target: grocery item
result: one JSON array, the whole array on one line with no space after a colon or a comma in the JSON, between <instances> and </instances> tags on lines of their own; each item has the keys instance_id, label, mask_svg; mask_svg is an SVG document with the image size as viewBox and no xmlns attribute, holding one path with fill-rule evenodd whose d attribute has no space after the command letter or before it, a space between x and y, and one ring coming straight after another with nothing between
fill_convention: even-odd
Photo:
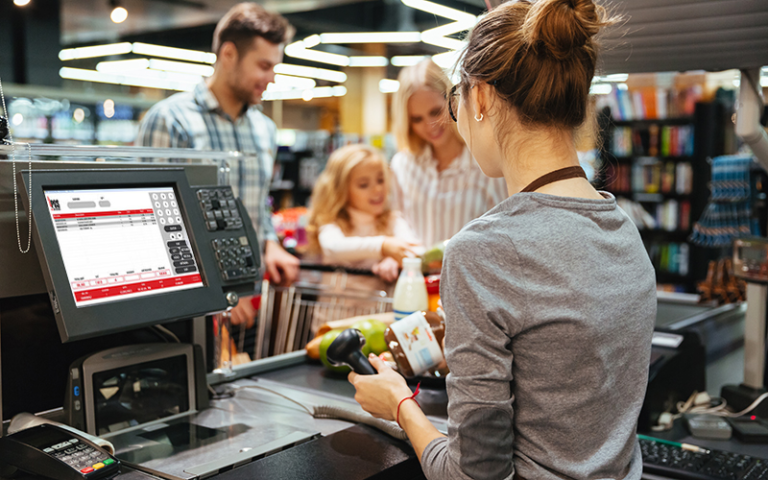
<instances>
[{"instance_id":1,"label":"grocery item","mask_svg":"<svg viewBox=\"0 0 768 480\"><path fill-rule=\"evenodd\" d=\"M422 269L425 274L436 274L441 272L445 249L449 241L448 239L427 249L422 258Z\"/></svg>"},{"instance_id":2,"label":"grocery item","mask_svg":"<svg viewBox=\"0 0 768 480\"><path fill-rule=\"evenodd\" d=\"M436 313L439 306L440 298L440 275L431 275L426 278L426 285L428 296L428 310Z\"/></svg>"},{"instance_id":3,"label":"grocery item","mask_svg":"<svg viewBox=\"0 0 768 480\"><path fill-rule=\"evenodd\" d=\"M351 328L355 328L362 332L366 340L366 343L374 354L378 355L388 350L386 341L384 337L385 330L387 329L388 325L380 321L373 319L367 319L354 323Z\"/></svg>"},{"instance_id":4,"label":"grocery item","mask_svg":"<svg viewBox=\"0 0 768 480\"><path fill-rule=\"evenodd\" d=\"M331 321L321 325L318 329L317 335L319 336L331 330L348 328L360 321L370 319L374 319L388 325L395 321L394 314L393 312L384 312L386 313L371 314L358 316L337 320Z\"/></svg>"},{"instance_id":5,"label":"grocery item","mask_svg":"<svg viewBox=\"0 0 768 480\"><path fill-rule=\"evenodd\" d=\"M427 291L424 278L421 272L421 260L417 258L404 258L402 262L403 264L403 269L397 281L393 298L393 308L395 315L395 320L399 321L415 312L424 311L428 309L428 302Z\"/></svg>"},{"instance_id":6,"label":"grocery item","mask_svg":"<svg viewBox=\"0 0 768 480\"><path fill-rule=\"evenodd\" d=\"M306 352L308 357L315 360L320 360L320 344L322 340L323 335L319 335L311 340L305 347Z\"/></svg>"},{"instance_id":7,"label":"grocery item","mask_svg":"<svg viewBox=\"0 0 768 480\"><path fill-rule=\"evenodd\" d=\"M411 377L421 375L427 372L434 374L444 361L442 346L445 333L445 326L443 318L435 312L417 312L392 325L385 331L385 339L401 374L406 377Z\"/></svg>"}]
</instances>

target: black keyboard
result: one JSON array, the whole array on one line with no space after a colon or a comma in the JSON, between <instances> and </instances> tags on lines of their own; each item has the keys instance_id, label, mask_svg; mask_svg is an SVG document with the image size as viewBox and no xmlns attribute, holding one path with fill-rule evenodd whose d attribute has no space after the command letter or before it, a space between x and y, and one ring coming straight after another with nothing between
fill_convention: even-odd
<instances>
[{"instance_id":1,"label":"black keyboard","mask_svg":"<svg viewBox=\"0 0 768 480\"><path fill-rule=\"evenodd\" d=\"M768 459L758 458L746 455L716 450L712 450L708 453L699 453L686 450L676 446L641 439L639 440L643 458L643 472L676 479L689 480L768 480Z\"/></svg>"}]
</instances>

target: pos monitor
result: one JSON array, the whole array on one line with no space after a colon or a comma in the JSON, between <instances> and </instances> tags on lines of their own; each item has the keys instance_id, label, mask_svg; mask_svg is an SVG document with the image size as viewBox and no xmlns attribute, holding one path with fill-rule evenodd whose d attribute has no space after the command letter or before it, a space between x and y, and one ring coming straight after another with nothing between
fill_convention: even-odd
<instances>
[{"instance_id":1,"label":"pos monitor","mask_svg":"<svg viewBox=\"0 0 768 480\"><path fill-rule=\"evenodd\" d=\"M189 185L184 170L179 168L33 171L30 179L28 170L20 174L26 190L21 196L26 204L30 187L35 245L62 341L66 342L225 310L228 305L228 282L220 269L213 246L224 232L215 233L207 226L205 208ZM243 208L246 221L232 227L241 226L243 244L258 244ZM244 269L239 279L254 284L256 268ZM230 230L228 236L238 233Z\"/></svg>"}]
</instances>

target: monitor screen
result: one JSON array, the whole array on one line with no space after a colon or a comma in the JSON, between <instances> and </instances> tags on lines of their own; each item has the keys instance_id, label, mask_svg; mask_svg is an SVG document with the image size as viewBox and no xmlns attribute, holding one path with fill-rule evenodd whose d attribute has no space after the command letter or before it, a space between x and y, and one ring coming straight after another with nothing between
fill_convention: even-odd
<instances>
[{"instance_id":1,"label":"monitor screen","mask_svg":"<svg viewBox=\"0 0 768 480\"><path fill-rule=\"evenodd\" d=\"M185 220L173 187L143 187L138 188L66 189L44 189L45 197L74 301L77 308L176 291L204 287L199 268L199 262L190 246Z\"/></svg>"}]
</instances>

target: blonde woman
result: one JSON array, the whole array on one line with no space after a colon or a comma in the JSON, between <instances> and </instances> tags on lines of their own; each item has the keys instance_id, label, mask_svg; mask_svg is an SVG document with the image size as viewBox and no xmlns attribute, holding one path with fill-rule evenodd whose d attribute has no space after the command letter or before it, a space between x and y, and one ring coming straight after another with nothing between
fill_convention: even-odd
<instances>
[{"instance_id":1,"label":"blonde woman","mask_svg":"<svg viewBox=\"0 0 768 480\"><path fill-rule=\"evenodd\" d=\"M312 204L308 229L311 249L322 254L324 263L371 270L386 281L394 281L397 277L400 264L404 256L413 255L413 249L417 244L417 240L403 218L391 210L388 195L390 189L388 168L383 158L374 148L363 145L350 145L339 149L332 154L313 191Z\"/></svg>"},{"instance_id":2,"label":"blonde woman","mask_svg":"<svg viewBox=\"0 0 768 480\"><path fill-rule=\"evenodd\" d=\"M413 229L421 243L428 247L451 237L460 231L464 225L483 214L507 197L507 188L503 179L492 179L483 174L458 132L455 123L450 120L446 107L446 96L452 85L442 69L428 58L414 66L403 69L398 77L400 87L394 98L393 128L400 152L393 157L391 164L393 176L393 208L402 212L405 219Z\"/></svg>"}]
</instances>

